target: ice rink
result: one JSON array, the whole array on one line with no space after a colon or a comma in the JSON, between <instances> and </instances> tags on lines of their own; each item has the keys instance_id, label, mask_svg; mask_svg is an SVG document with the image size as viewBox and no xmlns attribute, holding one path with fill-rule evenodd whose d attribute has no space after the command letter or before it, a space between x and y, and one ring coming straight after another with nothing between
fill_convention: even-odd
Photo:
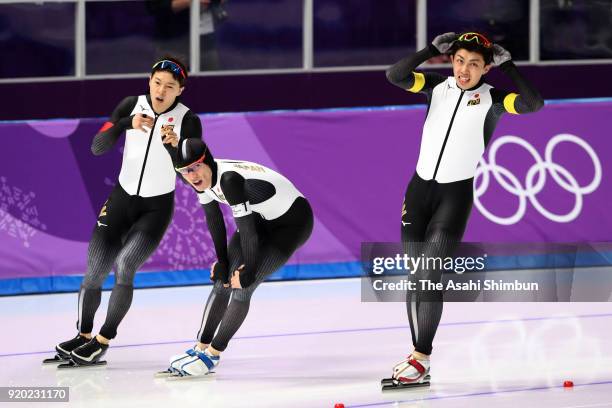
<instances>
[{"instance_id":1,"label":"ice rink","mask_svg":"<svg viewBox=\"0 0 612 408\"><path fill-rule=\"evenodd\" d=\"M582 408L612 406L612 306L607 303L447 303L434 345L431 388L381 392L379 379L390 375L392 366L410 352L411 344L404 304L398 303L361 303L359 279L336 280L265 283L255 293L248 318L227 349L215 374L204 378L173 381L153 378L155 372L166 367L169 356L183 351L193 344L210 286L136 290L131 308L106 356L108 363L106 367L64 370L41 364L42 359L51 356L54 345L75 335L77 297L76 293L6 297L0 298L1 363L0 386L70 386L70 404L76 406L99 407L333 407L337 402L349 407L544 407ZM110 292L105 291L94 330L100 327ZM574 388L563 388L563 380L573 380ZM47 405L58 407L61 403L31 403L35 407Z\"/></svg>"}]
</instances>

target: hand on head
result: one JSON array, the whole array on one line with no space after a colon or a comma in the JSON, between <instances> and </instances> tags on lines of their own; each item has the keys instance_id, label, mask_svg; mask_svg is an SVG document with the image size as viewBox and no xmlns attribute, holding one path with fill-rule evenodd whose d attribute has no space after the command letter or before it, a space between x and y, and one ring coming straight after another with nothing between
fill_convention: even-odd
<instances>
[{"instance_id":1,"label":"hand on head","mask_svg":"<svg viewBox=\"0 0 612 408\"><path fill-rule=\"evenodd\" d=\"M448 32L443 34L436 36L432 42L432 45L442 54L447 53L451 48L453 44L458 38L458 34L452 32Z\"/></svg>"},{"instance_id":2,"label":"hand on head","mask_svg":"<svg viewBox=\"0 0 612 408\"><path fill-rule=\"evenodd\" d=\"M494 64L498 66L512 59L510 52L508 51L498 44L494 44L493 47L493 60Z\"/></svg>"}]
</instances>

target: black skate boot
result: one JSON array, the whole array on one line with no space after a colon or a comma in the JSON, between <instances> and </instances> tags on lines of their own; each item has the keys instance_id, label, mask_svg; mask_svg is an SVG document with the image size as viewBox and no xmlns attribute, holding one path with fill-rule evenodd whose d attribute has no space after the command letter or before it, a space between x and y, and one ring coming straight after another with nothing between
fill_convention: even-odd
<instances>
[{"instance_id":1,"label":"black skate boot","mask_svg":"<svg viewBox=\"0 0 612 408\"><path fill-rule=\"evenodd\" d=\"M75 349L85 344L91 340L79 334L77 336L71 339L58 344L55 348L57 354L52 358L47 359L43 360L43 364L56 363L61 363L66 362L71 359L70 353Z\"/></svg>"},{"instance_id":2,"label":"black skate boot","mask_svg":"<svg viewBox=\"0 0 612 408\"><path fill-rule=\"evenodd\" d=\"M57 367L59 368L65 368L85 366L94 366L105 365L106 361L101 360L109 346L98 342L95 335L91 340L72 351L70 355L70 361Z\"/></svg>"}]
</instances>

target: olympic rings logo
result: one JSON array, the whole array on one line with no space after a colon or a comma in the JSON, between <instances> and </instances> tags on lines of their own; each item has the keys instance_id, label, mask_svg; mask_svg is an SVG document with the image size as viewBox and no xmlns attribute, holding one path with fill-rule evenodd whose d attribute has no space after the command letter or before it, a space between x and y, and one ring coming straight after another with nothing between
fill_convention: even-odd
<instances>
[{"instance_id":1,"label":"olympic rings logo","mask_svg":"<svg viewBox=\"0 0 612 408\"><path fill-rule=\"evenodd\" d=\"M585 141L579 137L571 134L559 134L550 139L545 149L544 160L532 145L520 137L510 135L495 139L490 148L488 156L488 164L482 157L474 177L474 203L481 213L491 221L503 225L511 225L520 221L525 214L528 200L538 212L549 220L560 223L572 222L581 213L583 202L583 195L591 193L597 189L600 184L602 176L602 169L600 161L593 148ZM564 167L553 161L553 152L556 146L563 142L570 142L579 146L590 156L594 170L593 180L587 186L580 186L574 176ZM505 190L518 197L519 201L517 211L509 217L501 217L494 214L484 207L479 198L485 193L491 180L490 173ZM496 155L499 149L505 144L515 144L521 146L534 158L535 162L527 172L523 185L519 179L506 168L496 163ZM568 192L575 195L574 207L565 214L556 214L545 208L537 199L537 194L541 192L546 182L548 172L559 186ZM476 182L482 177L480 185Z\"/></svg>"}]
</instances>

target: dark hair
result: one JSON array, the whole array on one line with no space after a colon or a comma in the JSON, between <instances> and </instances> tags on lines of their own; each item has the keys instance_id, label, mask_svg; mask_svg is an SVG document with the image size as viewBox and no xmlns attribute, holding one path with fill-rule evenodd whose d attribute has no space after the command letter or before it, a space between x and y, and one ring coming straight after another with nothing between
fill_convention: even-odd
<instances>
[{"instance_id":1,"label":"dark hair","mask_svg":"<svg viewBox=\"0 0 612 408\"><path fill-rule=\"evenodd\" d=\"M180 86L183 87L185 83L188 76L188 72L185 64L178 57L169 55L165 55L154 62L151 72L152 76L155 72L162 71L169 72L173 77L174 79L178 81ZM169 61L177 65L181 68L182 72L177 72L169 66L164 66L164 64L159 64L164 61Z\"/></svg>"},{"instance_id":2,"label":"dark hair","mask_svg":"<svg viewBox=\"0 0 612 408\"><path fill-rule=\"evenodd\" d=\"M475 41L462 41L456 40L448 53L453 56L459 49L464 49L468 51L478 53L482 55L486 66L493 62L493 48L492 46L488 48L480 44ZM485 33L482 35L486 37Z\"/></svg>"}]
</instances>

